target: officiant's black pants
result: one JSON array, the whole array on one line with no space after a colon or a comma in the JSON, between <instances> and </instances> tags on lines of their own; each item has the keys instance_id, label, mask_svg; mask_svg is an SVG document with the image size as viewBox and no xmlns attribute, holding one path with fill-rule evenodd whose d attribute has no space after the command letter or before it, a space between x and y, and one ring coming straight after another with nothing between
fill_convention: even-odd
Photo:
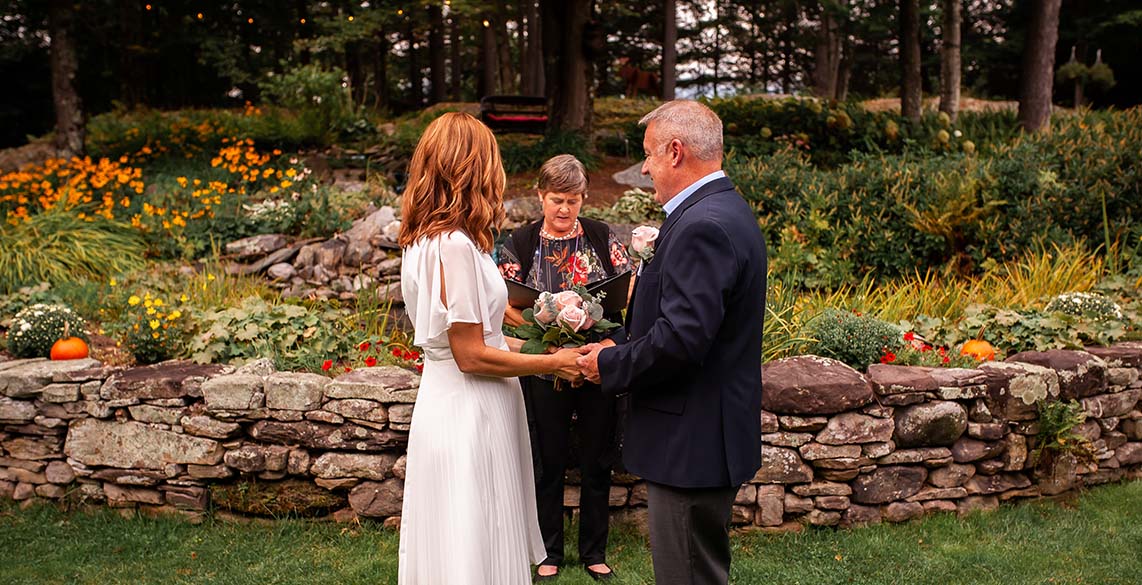
<instances>
[{"instance_id":1,"label":"officiant's black pants","mask_svg":"<svg viewBox=\"0 0 1142 585\"><path fill-rule=\"evenodd\" d=\"M616 399L603 394L599 386L591 384L555 391L553 382L534 377L523 377L521 381L527 406L535 469L537 505L540 527L548 557L542 564L561 566L564 559L564 532L563 527L564 477L570 461L572 414L575 414L576 453L581 474L580 496L579 557L582 564L591 565L605 562L608 533L609 508L608 503L611 481L611 470L617 458L615 435L616 415Z\"/></svg>"}]
</instances>

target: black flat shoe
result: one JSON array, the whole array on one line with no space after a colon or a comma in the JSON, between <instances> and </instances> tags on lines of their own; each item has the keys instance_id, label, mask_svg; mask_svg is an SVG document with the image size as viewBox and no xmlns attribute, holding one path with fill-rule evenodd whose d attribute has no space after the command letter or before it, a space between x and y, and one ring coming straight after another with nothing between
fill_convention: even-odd
<instances>
[{"instance_id":1,"label":"black flat shoe","mask_svg":"<svg viewBox=\"0 0 1142 585\"><path fill-rule=\"evenodd\" d=\"M585 570L592 579L596 581L604 581L609 580L615 577L616 575L613 567L609 567L611 568L610 572L604 573L595 571L591 569L585 565L584 568Z\"/></svg>"},{"instance_id":2,"label":"black flat shoe","mask_svg":"<svg viewBox=\"0 0 1142 585\"><path fill-rule=\"evenodd\" d=\"M533 583L539 583L552 581L558 578L559 574L558 570L554 573L550 575L540 575L537 571L533 579Z\"/></svg>"}]
</instances>

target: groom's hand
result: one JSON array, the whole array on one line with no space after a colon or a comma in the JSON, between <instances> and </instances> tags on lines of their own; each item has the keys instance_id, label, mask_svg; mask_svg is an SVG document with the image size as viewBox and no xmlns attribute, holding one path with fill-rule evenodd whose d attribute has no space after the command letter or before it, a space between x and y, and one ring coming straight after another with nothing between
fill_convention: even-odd
<instances>
[{"instance_id":1,"label":"groom's hand","mask_svg":"<svg viewBox=\"0 0 1142 585\"><path fill-rule=\"evenodd\" d=\"M605 340L601 343L590 344L585 346L590 352L582 356L578 360L578 365L586 379L591 382L597 384L601 384L601 375L598 368L598 357L601 350L607 347L615 345L613 341L609 340Z\"/></svg>"}]
</instances>

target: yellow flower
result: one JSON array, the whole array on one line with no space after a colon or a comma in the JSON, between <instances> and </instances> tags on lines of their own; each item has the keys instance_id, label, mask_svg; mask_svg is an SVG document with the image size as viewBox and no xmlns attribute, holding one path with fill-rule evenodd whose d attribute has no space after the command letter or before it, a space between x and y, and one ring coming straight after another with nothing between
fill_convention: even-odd
<instances>
[{"instance_id":1,"label":"yellow flower","mask_svg":"<svg viewBox=\"0 0 1142 585\"><path fill-rule=\"evenodd\" d=\"M161 325L160 321L156 320L150 320L148 324L152 330L158 329Z\"/></svg>"},{"instance_id":2,"label":"yellow flower","mask_svg":"<svg viewBox=\"0 0 1142 585\"><path fill-rule=\"evenodd\" d=\"M168 316L167 319L171 321L175 320L181 317L181 311L177 310L174 310L176 311L172 311Z\"/></svg>"},{"instance_id":3,"label":"yellow flower","mask_svg":"<svg viewBox=\"0 0 1142 585\"><path fill-rule=\"evenodd\" d=\"M152 307L148 307L150 308L147 308L146 313L148 315L153 315L156 313L156 309Z\"/></svg>"},{"instance_id":4,"label":"yellow flower","mask_svg":"<svg viewBox=\"0 0 1142 585\"><path fill-rule=\"evenodd\" d=\"M147 294L145 298L144 305L144 306L148 308L153 306L153 302L150 298L150 294Z\"/></svg>"},{"instance_id":5,"label":"yellow flower","mask_svg":"<svg viewBox=\"0 0 1142 585\"><path fill-rule=\"evenodd\" d=\"M111 287L115 287L117 284L117 282L115 278L111 278L109 282L109 284Z\"/></svg>"},{"instance_id":6,"label":"yellow flower","mask_svg":"<svg viewBox=\"0 0 1142 585\"><path fill-rule=\"evenodd\" d=\"M180 302L185 303L188 301L188 297L186 294L182 294L180 297Z\"/></svg>"},{"instance_id":7,"label":"yellow flower","mask_svg":"<svg viewBox=\"0 0 1142 585\"><path fill-rule=\"evenodd\" d=\"M131 295L128 300L129 305L133 306L137 305L142 301L139 297L135 295Z\"/></svg>"},{"instance_id":8,"label":"yellow flower","mask_svg":"<svg viewBox=\"0 0 1142 585\"><path fill-rule=\"evenodd\" d=\"M164 302L160 299L156 298L154 301L154 306L157 307L162 307Z\"/></svg>"},{"instance_id":9,"label":"yellow flower","mask_svg":"<svg viewBox=\"0 0 1142 585\"><path fill-rule=\"evenodd\" d=\"M152 337L155 339L159 339L160 335L157 331L152 333Z\"/></svg>"},{"instance_id":10,"label":"yellow flower","mask_svg":"<svg viewBox=\"0 0 1142 585\"><path fill-rule=\"evenodd\" d=\"M209 281L213 281L215 280L215 276L212 274L207 274L207 280Z\"/></svg>"},{"instance_id":11,"label":"yellow flower","mask_svg":"<svg viewBox=\"0 0 1142 585\"><path fill-rule=\"evenodd\" d=\"M297 173L295 169L291 168L286 170L285 175L290 178L293 178Z\"/></svg>"}]
</instances>

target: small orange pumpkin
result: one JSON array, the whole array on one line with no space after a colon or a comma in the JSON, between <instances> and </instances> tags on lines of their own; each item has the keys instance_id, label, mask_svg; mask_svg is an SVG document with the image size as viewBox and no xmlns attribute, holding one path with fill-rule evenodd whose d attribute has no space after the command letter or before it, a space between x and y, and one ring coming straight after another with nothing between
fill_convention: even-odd
<instances>
[{"instance_id":1,"label":"small orange pumpkin","mask_svg":"<svg viewBox=\"0 0 1142 585\"><path fill-rule=\"evenodd\" d=\"M56 341L52 346L50 350L50 358L53 360L61 360L80 359L88 357L89 353L88 345L81 339L77 337L68 337Z\"/></svg>"},{"instance_id":2,"label":"small orange pumpkin","mask_svg":"<svg viewBox=\"0 0 1142 585\"><path fill-rule=\"evenodd\" d=\"M989 342L982 340L976 339L965 342L961 350L961 354L967 356L971 356L981 361L990 361L995 359L996 350Z\"/></svg>"}]
</instances>

